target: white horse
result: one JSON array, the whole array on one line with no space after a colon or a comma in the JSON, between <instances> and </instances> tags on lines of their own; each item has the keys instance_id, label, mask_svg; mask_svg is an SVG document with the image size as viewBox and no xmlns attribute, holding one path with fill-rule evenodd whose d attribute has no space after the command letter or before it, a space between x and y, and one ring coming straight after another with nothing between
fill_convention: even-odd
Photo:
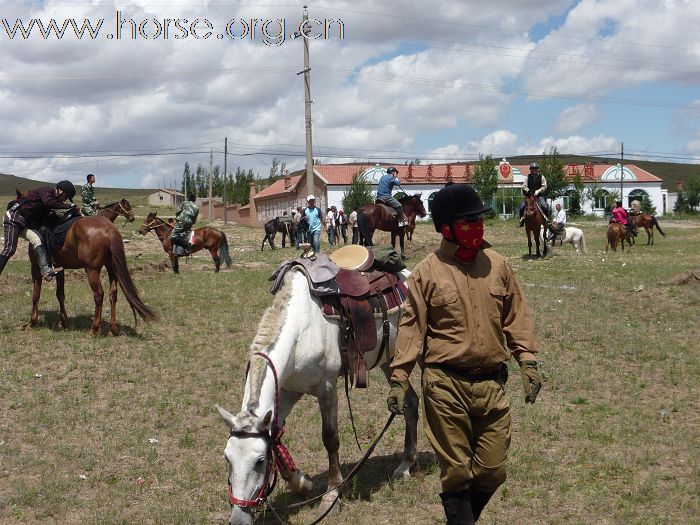
<instances>
[{"instance_id":1,"label":"white horse","mask_svg":"<svg viewBox=\"0 0 700 525\"><path fill-rule=\"evenodd\" d=\"M329 468L328 492L321 499L320 512L328 510L339 494L338 487L343 481L340 469L337 412L338 405L336 383L341 367L339 344L339 322L324 317L318 299L310 294L306 277L299 269L289 269L271 307L264 312L251 347L250 368L247 378L240 412L235 416L217 405L217 409L231 431L224 453L229 465L229 501L232 507L229 522L233 525L250 525L253 521L253 513L267 498L271 484L273 452L277 452L274 433L283 427L286 418L304 393L318 398L322 421L322 439L328 454ZM403 459L392 475L396 478L407 478L417 459L416 445L417 441L418 397L412 387L407 394L405 415L406 429ZM292 471L279 461L277 467L291 490L302 495L310 493L313 487L311 479L300 470ZM389 354L393 355L400 312L398 308L389 317L390 325ZM380 318L376 324L378 344L373 352L364 354L369 366L376 361L382 337L382 324ZM386 361L380 365L388 381L391 369ZM263 353L267 358L255 354Z\"/></svg>"},{"instance_id":2,"label":"white horse","mask_svg":"<svg viewBox=\"0 0 700 525\"><path fill-rule=\"evenodd\" d=\"M565 235L560 245L571 243L577 253L586 253L586 247L585 238L582 230L578 228L570 226L565 226ZM557 237L557 240L551 240L548 242L549 246L553 248L555 244L560 242Z\"/></svg>"}]
</instances>

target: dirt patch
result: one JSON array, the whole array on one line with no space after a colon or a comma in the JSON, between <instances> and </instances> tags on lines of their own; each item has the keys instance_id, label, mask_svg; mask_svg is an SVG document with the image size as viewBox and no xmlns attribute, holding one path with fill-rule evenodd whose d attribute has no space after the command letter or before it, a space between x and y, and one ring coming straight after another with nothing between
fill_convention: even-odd
<instances>
[{"instance_id":1,"label":"dirt patch","mask_svg":"<svg viewBox=\"0 0 700 525\"><path fill-rule=\"evenodd\" d=\"M675 286L686 285L700 285L700 269L695 269L693 270L685 271L678 274L673 277L668 281L660 282L659 284L668 286L677 285Z\"/></svg>"},{"instance_id":2,"label":"dirt patch","mask_svg":"<svg viewBox=\"0 0 700 525\"><path fill-rule=\"evenodd\" d=\"M132 274L139 272L163 272L170 271L171 267L169 261L163 261L158 263L154 262L147 262L139 264L134 265L129 268L129 272Z\"/></svg>"}]
</instances>

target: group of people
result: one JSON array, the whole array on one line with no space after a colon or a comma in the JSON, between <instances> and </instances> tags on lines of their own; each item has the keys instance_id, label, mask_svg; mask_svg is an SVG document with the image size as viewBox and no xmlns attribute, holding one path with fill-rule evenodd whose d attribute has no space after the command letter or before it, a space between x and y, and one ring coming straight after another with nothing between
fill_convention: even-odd
<instances>
[{"instance_id":1,"label":"group of people","mask_svg":"<svg viewBox=\"0 0 700 525\"><path fill-rule=\"evenodd\" d=\"M359 231L357 221L357 208L353 209L353 212L348 215L334 206L327 208L325 215L316 205L316 199L315 195L308 195L307 200L307 206L303 208L299 207L294 211L292 220L293 224L294 242L296 248L300 249L301 243L307 242L311 244L315 253L320 253L320 239L322 228L327 231L329 245L337 245L342 237L344 244L348 244L348 228L350 227L352 232L351 243L356 245L359 241Z\"/></svg>"}]
</instances>

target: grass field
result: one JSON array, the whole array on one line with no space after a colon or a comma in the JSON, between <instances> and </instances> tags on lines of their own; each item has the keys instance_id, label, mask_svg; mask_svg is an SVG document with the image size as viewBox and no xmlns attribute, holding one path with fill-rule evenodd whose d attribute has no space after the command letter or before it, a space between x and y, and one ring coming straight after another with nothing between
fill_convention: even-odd
<instances>
[{"instance_id":1,"label":"grass field","mask_svg":"<svg viewBox=\"0 0 700 525\"><path fill-rule=\"evenodd\" d=\"M130 268L143 299L160 313L161 323L136 326L121 292L119 306L120 337L88 337L93 309L92 295L82 272L70 271L65 281L69 328L61 333L52 330L57 314L53 283L44 287L38 328L23 332L31 307L31 281L23 245L0 279L0 523L135 523L172 524L225 522L228 511L224 449L228 432L213 408L215 402L235 411L240 405L248 348L263 309L272 302L267 277L281 260L296 255L293 249L259 252L263 232L230 224L226 229L235 266L215 275L210 257L200 254L181 263L181 275L172 275L156 237L135 234L145 211L136 210L141 219L122 227ZM483 513L483 523L698 523L700 412L700 285L664 284L683 272L700 268L700 222L661 220L667 239L657 234L655 247L638 244L630 251L604 254L604 223L583 223L590 253L577 256L569 245L546 260L527 260L525 236L511 221L488 224L486 236L513 265L535 314L545 385L535 406L525 406L515 367L507 387L512 399L514 427L508 480ZM396 421L346 496L340 514L328 518L325 523L443 524L437 464L421 430L419 434L420 469L408 483L388 480L403 444L403 425ZM320 419L314 400L303 398L291 415L284 439L298 465L315 478L317 491L324 485L327 462L320 435ZM368 390L351 392L360 440L367 446L386 422L386 386L379 372L372 372ZM341 457L345 473L360 456L353 442L346 404L340 399ZM438 238L429 225L419 225L409 250L409 268L435 247ZM287 517L294 524L310 523L316 515L315 506ZM280 505L293 498L279 485L271 501Z\"/></svg>"}]
</instances>

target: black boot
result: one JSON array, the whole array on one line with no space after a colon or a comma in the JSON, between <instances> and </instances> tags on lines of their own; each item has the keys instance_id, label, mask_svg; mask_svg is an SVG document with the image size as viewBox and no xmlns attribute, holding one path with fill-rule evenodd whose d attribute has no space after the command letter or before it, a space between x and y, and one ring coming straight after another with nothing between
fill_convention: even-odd
<instances>
[{"instance_id":1,"label":"black boot","mask_svg":"<svg viewBox=\"0 0 700 525\"><path fill-rule=\"evenodd\" d=\"M49 261L48 253L45 246L43 245L36 246L34 250L39 267L44 279L48 282L52 280L55 275L64 270L61 268L52 268Z\"/></svg>"},{"instance_id":2,"label":"black boot","mask_svg":"<svg viewBox=\"0 0 700 525\"><path fill-rule=\"evenodd\" d=\"M0 274L2 274L2 272L9 258L8 256L0 255Z\"/></svg>"},{"instance_id":3,"label":"black boot","mask_svg":"<svg viewBox=\"0 0 700 525\"><path fill-rule=\"evenodd\" d=\"M483 509L489 501L493 494L493 492L489 493L477 491L472 488L469 492L470 501L473 515L475 523L478 520Z\"/></svg>"},{"instance_id":4,"label":"black boot","mask_svg":"<svg viewBox=\"0 0 700 525\"><path fill-rule=\"evenodd\" d=\"M474 525L475 522L472 513L472 509L469 495L469 491L460 491L458 492L445 492L440 494L447 520L447 525Z\"/></svg>"}]
</instances>

